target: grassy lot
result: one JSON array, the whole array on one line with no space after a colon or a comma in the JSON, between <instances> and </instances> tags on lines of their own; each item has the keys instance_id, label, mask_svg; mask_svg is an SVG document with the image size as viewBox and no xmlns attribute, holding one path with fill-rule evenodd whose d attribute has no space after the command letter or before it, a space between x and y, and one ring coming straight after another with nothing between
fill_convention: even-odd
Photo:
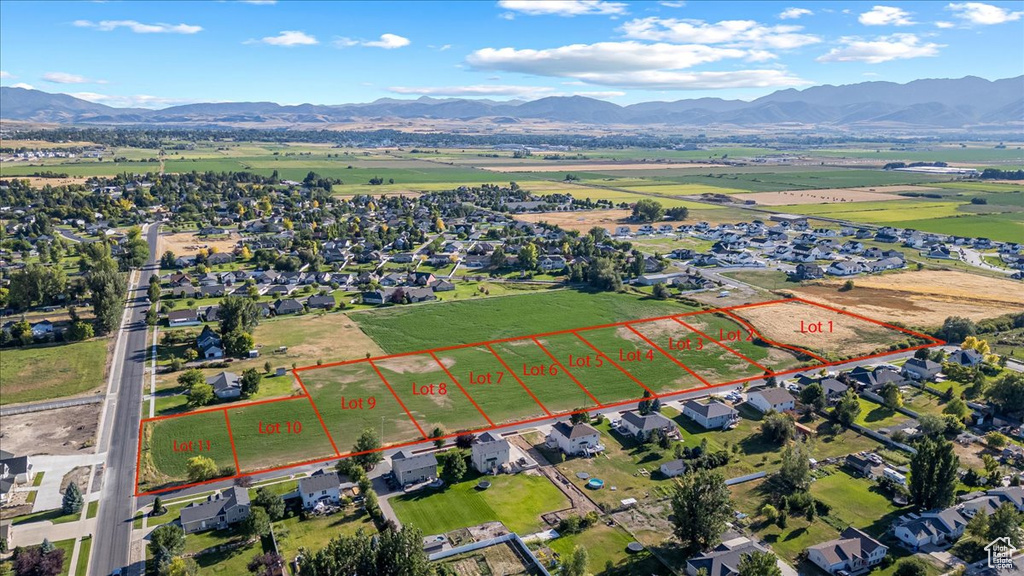
<instances>
[{"instance_id":1,"label":"grassy lot","mask_svg":"<svg viewBox=\"0 0 1024 576\"><path fill-rule=\"evenodd\" d=\"M785 272L777 270L762 270L756 271L725 272L722 275L735 279L741 282L769 290L785 289L791 287L798 286L799 282L790 281L788 276Z\"/></svg>"},{"instance_id":2,"label":"grassy lot","mask_svg":"<svg viewBox=\"0 0 1024 576\"><path fill-rule=\"evenodd\" d=\"M837 470L816 480L811 486L811 494L833 507L829 515L837 517L847 524L861 529L878 538L882 537L895 519L907 511L895 506L888 497L878 492L873 483L866 479L853 477L843 471Z\"/></svg>"},{"instance_id":3,"label":"grassy lot","mask_svg":"<svg viewBox=\"0 0 1024 576\"><path fill-rule=\"evenodd\" d=\"M9 520L11 524L16 526L35 522L48 521L54 524L60 524L79 520L79 514L75 514L63 515L61 509L58 509L36 512L14 517L3 516L3 520Z\"/></svg>"},{"instance_id":4,"label":"grassy lot","mask_svg":"<svg viewBox=\"0 0 1024 576\"><path fill-rule=\"evenodd\" d=\"M672 573L646 551L639 554L628 553L626 546L633 541L630 535L620 528L599 523L583 532L559 538L548 543L548 548L563 558L568 557L576 546L580 546L587 550L589 555L588 572L599 576L612 573L606 570L609 561L615 570L614 574L635 574L639 575L670 574ZM542 562L546 559L542 553Z\"/></svg>"},{"instance_id":5,"label":"grassy lot","mask_svg":"<svg viewBox=\"0 0 1024 576\"><path fill-rule=\"evenodd\" d=\"M861 412L855 420L855 423L873 430L877 430L897 425L910 419L908 416L866 399L862 397L857 397L861 407Z\"/></svg>"},{"instance_id":6,"label":"grassy lot","mask_svg":"<svg viewBox=\"0 0 1024 576\"><path fill-rule=\"evenodd\" d=\"M253 471L331 456L335 454L330 442L308 398L296 398L291 400L243 407L227 410L240 468L243 472Z\"/></svg>"},{"instance_id":7,"label":"grassy lot","mask_svg":"<svg viewBox=\"0 0 1024 576\"><path fill-rule=\"evenodd\" d=\"M964 214L953 217L949 217L926 219L909 219L890 222L892 226L942 234L954 234L963 236L982 237L1009 242L1017 242L1024 234L1024 214L1018 213L983 215L972 215Z\"/></svg>"},{"instance_id":8,"label":"grassy lot","mask_svg":"<svg viewBox=\"0 0 1024 576\"><path fill-rule=\"evenodd\" d=\"M589 293L567 290L559 290L490 299L390 308L349 314L353 321L388 353L413 351L447 345L478 342L496 338L520 336L535 333L589 326L618 321L686 312L692 309L673 302L642 299L634 295L609 293Z\"/></svg>"},{"instance_id":9,"label":"grassy lot","mask_svg":"<svg viewBox=\"0 0 1024 576\"><path fill-rule=\"evenodd\" d=\"M283 557L288 560L294 559L302 548L313 551L324 548L330 539L343 535L353 535L360 530L369 533L376 532L374 523L364 511L353 506L344 512L330 516L312 517L308 520L302 520L297 515L274 523L274 529L280 551Z\"/></svg>"},{"instance_id":10,"label":"grassy lot","mask_svg":"<svg viewBox=\"0 0 1024 576\"><path fill-rule=\"evenodd\" d=\"M200 455L212 458L219 468L235 468L233 455L224 412L218 411L147 422L143 429L142 463L139 484L140 490L149 490L171 482L185 481L186 477L186 463L190 458ZM191 442L193 451L175 451L175 445ZM204 450L199 451L200 442Z\"/></svg>"},{"instance_id":11,"label":"grassy lot","mask_svg":"<svg viewBox=\"0 0 1024 576\"><path fill-rule=\"evenodd\" d=\"M919 414L930 414L942 416L942 411L946 402L937 396L913 387L904 387L903 391L904 395L904 407Z\"/></svg>"},{"instance_id":12,"label":"grassy lot","mask_svg":"<svg viewBox=\"0 0 1024 576\"><path fill-rule=\"evenodd\" d=\"M54 346L4 349L0 370L0 405L37 401L81 394L99 389L104 385L103 376L108 339L94 339L89 341Z\"/></svg>"},{"instance_id":13,"label":"grassy lot","mask_svg":"<svg viewBox=\"0 0 1024 576\"><path fill-rule=\"evenodd\" d=\"M437 353L438 357L455 379L461 385L494 424L521 420L531 417L544 415L543 409L515 379L501 363L499 359L487 347L472 347Z\"/></svg>"},{"instance_id":14,"label":"grassy lot","mask_svg":"<svg viewBox=\"0 0 1024 576\"><path fill-rule=\"evenodd\" d=\"M403 523L414 525L426 534L438 534L491 521L500 521L513 531L523 535L533 533L545 527L540 518L541 514L567 508L570 502L546 477L524 474L514 476L502 475L487 478L493 483L489 489L481 491L476 488L477 478L450 485L438 491L424 490L391 498L390 502L396 514Z\"/></svg>"}]
</instances>

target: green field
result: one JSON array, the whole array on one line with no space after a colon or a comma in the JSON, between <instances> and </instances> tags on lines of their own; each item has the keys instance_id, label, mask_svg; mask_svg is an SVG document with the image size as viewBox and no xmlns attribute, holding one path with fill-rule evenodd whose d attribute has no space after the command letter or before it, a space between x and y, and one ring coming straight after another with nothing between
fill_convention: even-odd
<instances>
[{"instance_id":1,"label":"green field","mask_svg":"<svg viewBox=\"0 0 1024 576\"><path fill-rule=\"evenodd\" d=\"M96 339L88 341L54 346L3 349L0 364L0 405L38 401L81 394L98 389L105 385L103 376L108 340L104 339Z\"/></svg>"},{"instance_id":2,"label":"green field","mask_svg":"<svg viewBox=\"0 0 1024 576\"><path fill-rule=\"evenodd\" d=\"M576 335L569 333L540 337L536 340L583 386L588 390L599 403L606 404L641 398L645 393L645 389L617 368L609 361L596 352Z\"/></svg>"},{"instance_id":3,"label":"green field","mask_svg":"<svg viewBox=\"0 0 1024 576\"><path fill-rule=\"evenodd\" d=\"M241 471L248 472L333 456L335 452L308 398L301 398L231 409L227 411Z\"/></svg>"},{"instance_id":4,"label":"green field","mask_svg":"<svg viewBox=\"0 0 1024 576\"><path fill-rule=\"evenodd\" d=\"M376 531L373 521L366 512L354 505L340 513L328 516L311 516L304 520L298 515L275 522L273 526L280 552L285 559L293 559L299 554L301 549L315 551L325 546L329 539L343 535L353 535L360 530L370 534Z\"/></svg>"},{"instance_id":5,"label":"green field","mask_svg":"<svg viewBox=\"0 0 1024 576\"><path fill-rule=\"evenodd\" d=\"M460 482L438 490L427 489L391 498L389 502L403 524L415 526L426 535L445 533L449 531L492 521L500 521L512 531L524 536L547 527L540 517L545 513L569 508L569 501L545 476L521 474L516 475L501 475L490 477L491 486L485 490L476 489L477 479Z\"/></svg>"},{"instance_id":6,"label":"green field","mask_svg":"<svg viewBox=\"0 0 1024 576\"><path fill-rule=\"evenodd\" d=\"M657 394L699 388L705 385L667 356L625 327L581 331L578 335L605 354L605 359L615 363L633 377ZM635 327L638 331L647 324L640 324Z\"/></svg>"},{"instance_id":7,"label":"green field","mask_svg":"<svg viewBox=\"0 0 1024 576\"><path fill-rule=\"evenodd\" d=\"M916 229L927 232L974 237L983 237L1006 242L1019 242L1024 236L1024 214L1016 213L1001 215L964 215L953 217L919 220L902 220L889 223L893 226Z\"/></svg>"},{"instance_id":8,"label":"green field","mask_svg":"<svg viewBox=\"0 0 1024 576\"><path fill-rule=\"evenodd\" d=\"M176 417L144 423L139 484L140 491L151 490L166 484L187 481L187 460L200 455L212 458L219 468L235 470L235 463L224 412L220 410L195 414L184 417Z\"/></svg>"},{"instance_id":9,"label":"green field","mask_svg":"<svg viewBox=\"0 0 1024 576\"><path fill-rule=\"evenodd\" d=\"M428 434L437 427L447 432L484 429L492 426L434 359L428 353L374 361L383 376L424 431Z\"/></svg>"},{"instance_id":10,"label":"green field","mask_svg":"<svg viewBox=\"0 0 1024 576\"><path fill-rule=\"evenodd\" d=\"M452 376L495 425L544 415L544 409L531 397L529 393L501 363L499 359L486 347L470 347L436 353L439 359L445 365Z\"/></svg>"},{"instance_id":11,"label":"green field","mask_svg":"<svg viewBox=\"0 0 1024 576\"><path fill-rule=\"evenodd\" d=\"M471 301L438 303L427 306L397 307L349 314L364 332L390 354L461 344L590 326L620 321L688 312L693 309L674 302L645 299L635 295L611 293L590 293L567 290L558 290Z\"/></svg>"},{"instance_id":12,"label":"green field","mask_svg":"<svg viewBox=\"0 0 1024 576\"><path fill-rule=\"evenodd\" d=\"M588 551L588 573L597 575L616 574L659 575L672 573L646 551L633 555L625 547L635 540L620 527L611 527L600 523L580 533L561 537L547 544L550 549L565 559L578 545ZM621 572L610 572L606 570L608 563Z\"/></svg>"},{"instance_id":13,"label":"green field","mask_svg":"<svg viewBox=\"0 0 1024 576\"><path fill-rule=\"evenodd\" d=\"M595 405L585 391L538 346L531 339L494 343L492 347L510 367L520 379L550 412L557 413Z\"/></svg>"}]
</instances>

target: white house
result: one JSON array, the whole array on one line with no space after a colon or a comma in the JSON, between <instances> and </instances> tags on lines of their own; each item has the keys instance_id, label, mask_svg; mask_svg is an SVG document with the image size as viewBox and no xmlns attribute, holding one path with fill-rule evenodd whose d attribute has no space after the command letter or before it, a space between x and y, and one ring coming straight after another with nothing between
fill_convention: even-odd
<instances>
[{"instance_id":1,"label":"white house","mask_svg":"<svg viewBox=\"0 0 1024 576\"><path fill-rule=\"evenodd\" d=\"M184 310L173 310L168 313L168 324L171 327L186 326L192 326L199 325L200 323L197 310L191 309L186 309Z\"/></svg>"},{"instance_id":2,"label":"white house","mask_svg":"<svg viewBox=\"0 0 1024 576\"><path fill-rule=\"evenodd\" d=\"M902 371L904 375L917 380L928 380L934 378L941 370L941 364L925 359L911 358L905 362Z\"/></svg>"},{"instance_id":3,"label":"white house","mask_svg":"<svg viewBox=\"0 0 1024 576\"><path fill-rule=\"evenodd\" d=\"M979 365L984 359L982 354L973 349L961 349L951 354L948 359L948 362L962 366L969 367L973 367Z\"/></svg>"},{"instance_id":4,"label":"white house","mask_svg":"<svg viewBox=\"0 0 1024 576\"><path fill-rule=\"evenodd\" d=\"M771 411L782 412L788 410L792 410L795 406L795 399L788 391L782 388L772 387L759 389L747 395L747 402L762 413L767 413Z\"/></svg>"},{"instance_id":5,"label":"white house","mask_svg":"<svg viewBox=\"0 0 1024 576\"><path fill-rule=\"evenodd\" d=\"M215 396L219 399L231 399L240 397L241 391L241 383L240 378L236 373L224 371L206 379L207 384L212 385Z\"/></svg>"},{"instance_id":6,"label":"white house","mask_svg":"<svg viewBox=\"0 0 1024 576\"><path fill-rule=\"evenodd\" d=\"M436 477L438 462L433 453L414 455L401 451L392 456L392 469L396 479L401 486L425 481Z\"/></svg>"},{"instance_id":7,"label":"white house","mask_svg":"<svg viewBox=\"0 0 1024 576\"><path fill-rule=\"evenodd\" d=\"M953 542L962 535L968 521L956 508L949 508L942 510L931 511L918 514L910 514L899 519L893 530L895 536L915 551L925 544L941 545Z\"/></svg>"},{"instance_id":8,"label":"white house","mask_svg":"<svg viewBox=\"0 0 1024 576\"><path fill-rule=\"evenodd\" d=\"M841 570L853 575L867 571L882 562L887 553L887 547L856 528L848 527L837 539L821 543L807 548L807 559L815 564L830 574L836 574Z\"/></svg>"},{"instance_id":9,"label":"white house","mask_svg":"<svg viewBox=\"0 0 1024 576\"><path fill-rule=\"evenodd\" d=\"M471 453L471 460L474 468L482 474L495 473L511 461L510 452L511 448L509 442L488 432L483 432L472 446Z\"/></svg>"},{"instance_id":10,"label":"white house","mask_svg":"<svg viewBox=\"0 0 1024 576\"><path fill-rule=\"evenodd\" d=\"M723 402L713 401L702 403L695 400L688 400L683 406L683 414L687 417L695 421L706 429L720 429L727 428L737 421L739 417L738 411Z\"/></svg>"},{"instance_id":11,"label":"white house","mask_svg":"<svg viewBox=\"0 0 1024 576\"><path fill-rule=\"evenodd\" d=\"M681 475L686 472L687 466L683 459L677 459L664 463L660 466L660 470L663 475L668 478L676 477Z\"/></svg>"},{"instance_id":12,"label":"white house","mask_svg":"<svg viewBox=\"0 0 1024 576\"><path fill-rule=\"evenodd\" d=\"M308 477L298 480L298 491L302 500L303 509L311 509L321 502L332 504L338 504L340 500L340 477L336 472L320 469Z\"/></svg>"},{"instance_id":13,"label":"white house","mask_svg":"<svg viewBox=\"0 0 1024 576\"><path fill-rule=\"evenodd\" d=\"M600 442L600 433L590 425L583 423L573 425L566 422L558 422L552 427L552 431L548 438L549 442L561 449L563 453L572 456L584 454L590 454L603 451L604 447Z\"/></svg>"}]
</instances>

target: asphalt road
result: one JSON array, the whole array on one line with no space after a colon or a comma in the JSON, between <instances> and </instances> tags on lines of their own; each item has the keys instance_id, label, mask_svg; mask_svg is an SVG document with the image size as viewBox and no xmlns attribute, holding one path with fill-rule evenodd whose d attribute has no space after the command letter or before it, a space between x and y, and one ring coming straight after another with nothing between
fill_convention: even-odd
<instances>
[{"instance_id":1,"label":"asphalt road","mask_svg":"<svg viewBox=\"0 0 1024 576\"><path fill-rule=\"evenodd\" d=\"M150 258L139 275L138 283L129 287L125 322L115 348L111 366L111 383L103 416L99 452L107 452L98 518L91 556L89 573L95 576L105 576L120 568L124 574L143 574L143 566L133 566L128 569L133 515L135 511L135 473L137 462L138 430L141 418L142 385L146 355L147 329L144 312L149 306L147 295L149 278L156 270L156 244L159 225L155 224L147 228L146 237L151 249Z\"/></svg>"}]
</instances>

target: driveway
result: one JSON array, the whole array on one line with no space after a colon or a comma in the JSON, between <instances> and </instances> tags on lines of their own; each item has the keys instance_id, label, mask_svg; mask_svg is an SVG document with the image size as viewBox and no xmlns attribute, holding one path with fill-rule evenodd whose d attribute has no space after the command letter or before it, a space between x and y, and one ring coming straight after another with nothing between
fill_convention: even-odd
<instances>
[{"instance_id":1,"label":"driveway","mask_svg":"<svg viewBox=\"0 0 1024 576\"><path fill-rule=\"evenodd\" d=\"M41 483L37 490L36 500L33 505L33 512L37 512L61 508L63 501L63 497L60 491L61 484L64 476L76 467L87 467L104 462L106 458L106 453L89 453L85 454L58 456L32 456L33 469L39 472L45 472ZM80 486L84 494L87 487Z\"/></svg>"}]
</instances>

